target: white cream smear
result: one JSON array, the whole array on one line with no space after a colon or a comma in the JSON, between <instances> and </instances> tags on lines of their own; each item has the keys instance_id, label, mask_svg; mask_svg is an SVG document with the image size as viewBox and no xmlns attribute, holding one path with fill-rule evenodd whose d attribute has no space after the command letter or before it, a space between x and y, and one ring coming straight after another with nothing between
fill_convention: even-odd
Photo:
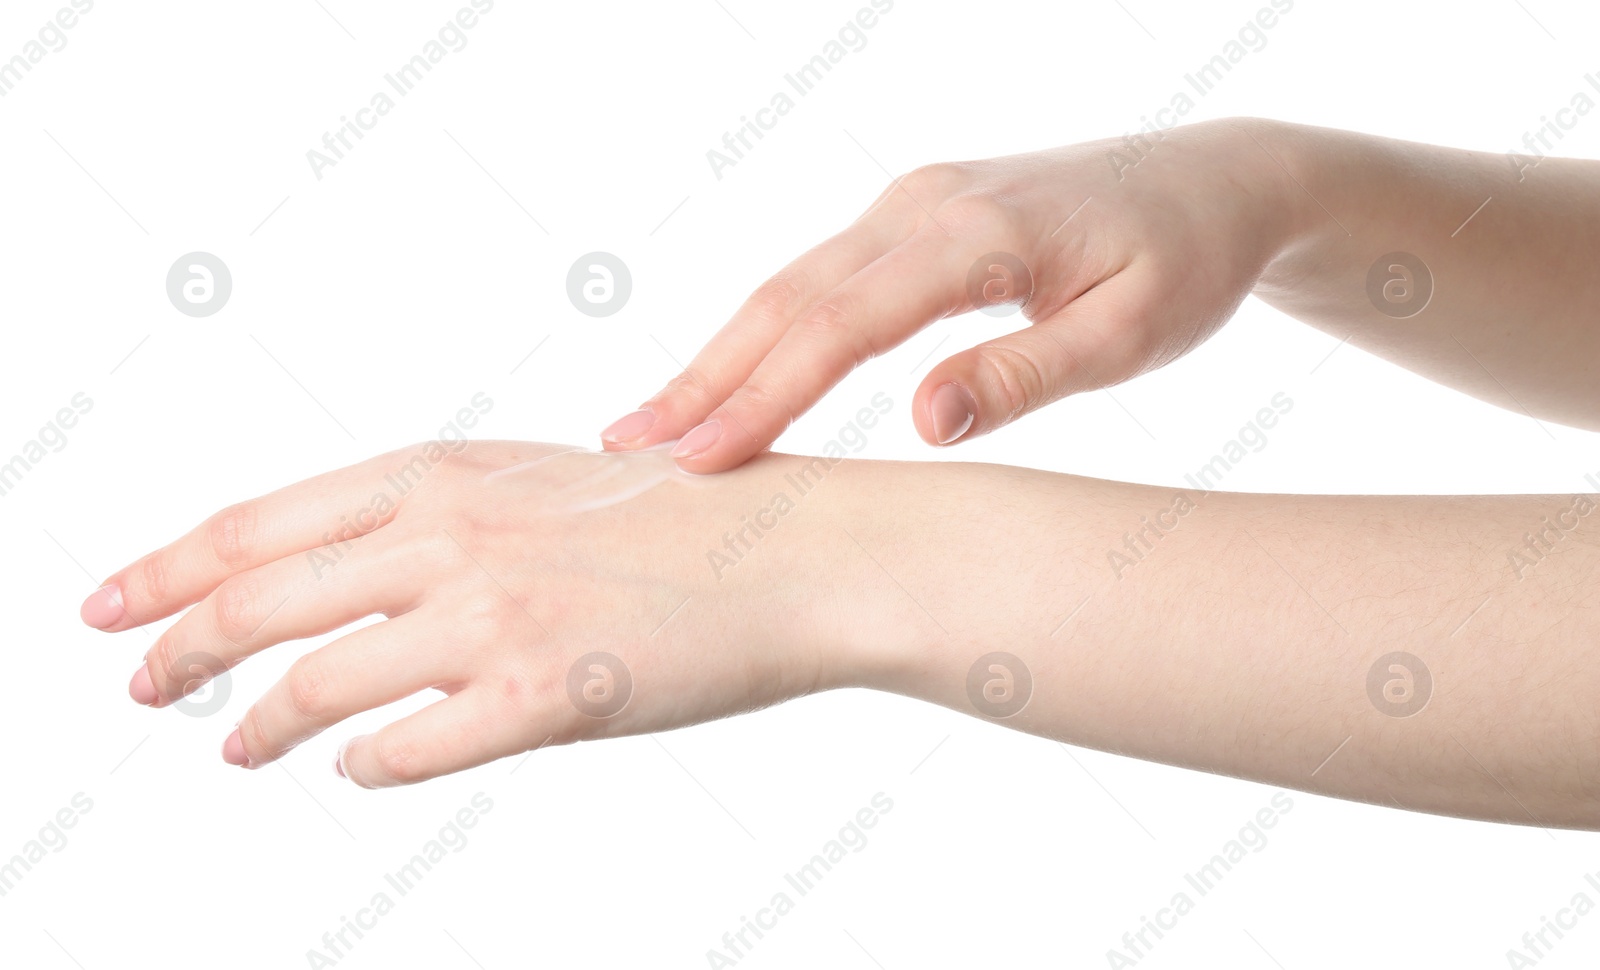
<instances>
[{"instance_id":1,"label":"white cream smear","mask_svg":"<svg viewBox=\"0 0 1600 970\"><path fill-rule=\"evenodd\" d=\"M484 477L486 482L511 480L529 493L524 500L532 503L532 511L541 514L572 514L606 508L633 499L669 481L690 484L702 477L681 470L669 454L676 442L666 442L641 451L613 452L576 449L560 452L491 472Z\"/></svg>"}]
</instances>

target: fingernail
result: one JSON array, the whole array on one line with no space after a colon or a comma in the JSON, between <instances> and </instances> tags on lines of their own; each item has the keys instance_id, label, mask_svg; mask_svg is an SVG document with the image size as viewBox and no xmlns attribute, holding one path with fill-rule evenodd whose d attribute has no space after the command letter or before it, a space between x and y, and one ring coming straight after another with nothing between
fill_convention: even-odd
<instances>
[{"instance_id":1,"label":"fingernail","mask_svg":"<svg viewBox=\"0 0 1600 970\"><path fill-rule=\"evenodd\" d=\"M236 728L226 739L222 748L222 757L227 764L238 766L248 766L249 759L244 748L240 731Z\"/></svg>"},{"instance_id":2,"label":"fingernail","mask_svg":"<svg viewBox=\"0 0 1600 970\"><path fill-rule=\"evenodd\" d=\"M335 754L334 763L334 770L340 777L349 779L343 767L343 761L348 750L355 742L367 736L365 735L358 735L346 739L340 746Z\"/></svg>"},{"instance_id":3,"label":"fingernail","mask_svg":"<svg viewBox=\"0 0 1600 970\"><path fill-rule=\"evenodd\" d=\"M635 439L645 434L654 425L656 418L653 412L646 409L639 409L617 420L601 432L601 440L609 442L620 442Z\"/></svg>"},{"instance_id":4,"label":"fingernail","mask_svg":"<svg viewBox=\"0 0 1600 970\"><path fill-rule=\"evenodd\" d=\"M955 383L946 383L937 388L932 396L930 409L935 437L938 443L942 445L951 443L969 430L975 420L976 406L971 394L965 387Z\"/></svg>"},{"instance_id":5,"label":"fingernail","mask_svg":"<svg viewBox=\"0 0 1600 970\"><path fill-rule=\"evenodd\" d=\"M714 445L720 437L721 432L720 421L712 420L698 425L685 434L671 453L673 459L693 457L705 451Z\"/></svg>"},{"instance_id":6,"label":"fingernail","mask_svg":"<svg viewBox=\"0 0 1600 970\"><path fill-rule=\"evenodd\" d=\"M128 690L130 697L141 705L152 706L158 702L159 696L154 686L147 667L141 666L136 671L129 683Z\"/></svg>"},{"instance_id":7,"label":"fingernail","mask_svg":"<svg viewBox=\"0 0 1600 970\"><path fill-rule=\"evenodd\" d=\"M101 587L89 595L80 607L80 616L84 623L98 629L105 629L115 624L126 615L122 602L121 590L113 584Z\"/></svg>"}]
</instances>

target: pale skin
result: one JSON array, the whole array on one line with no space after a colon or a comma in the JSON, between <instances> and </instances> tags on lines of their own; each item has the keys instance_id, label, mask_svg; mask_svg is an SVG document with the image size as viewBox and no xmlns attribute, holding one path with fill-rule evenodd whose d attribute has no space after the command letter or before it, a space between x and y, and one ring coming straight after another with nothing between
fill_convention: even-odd
<instances>
[{"instance_id":1,"label":"pale skin","mask_svg":"<svg viewBox=\"0 0 1600 970\"><path fill-rule=\"evenodd\" d=\"M327 549L323 536L371 497L412 451L384 455L232 508L115 574L84 604L87 623L118 632L193 608L156 640L129 687L136 700L163 707L199 685L178 658L206 653L231 666L272 645L333 631L375 613L386 617L307 654L249 710L224 744L225 759L257 768L352 715L433 688L449 696L342 748L339 770L363 787L412 783L553 743L666 730L841 686L877 687L993 718L967 688L973 665L994 650L1011 654L1032 677L1027 705L999 723L1076 744L1353 799L1459 816L1549 826L1600 828L1600 667L1584 663L1600 630L1587 590L1600 578L1600 544L1576 527L1519 575L1506 552L1572 506L1572 496L1352 497L1203 494L1129 566L1112 565L1133 530L1173 508L1175 491L994 465L841 460L802 496L787 482L814 460L765 452L765 443L861 359L959 306L929 267L953 271L959 293L976 255L1024 251L1036 282L1029 330L939 364L915 397L918 430L936 442L933 389L960 380L976 411L959 441L1064 395L1160 366L1217 329L1251 290L1315 324L1494 401L1508 394L1543 418L1600 426L1600 406L1585 374L1596 337L1581 321L1595 285L1561 248L1588 237L1580 208L1600 203L1587 163L1547 161L1517 183L1505 159L1248 121L1175 131L1119 183L1096 145L928 171L918 184L967 179L965 191L926 205L944 228L911 227L918 248L853 269L848 300L819 264L762 293L783 294L795 318L749 305L653 406L655 427L615 449L671 440L719 408L740 431L679 463L709 477L669 481L605 507L551 515L535 480L490 474L563 450L553 445L480 441L441 462L359 537ZM1439 283L1435 302L1402 339L1367 300L1363 283L1373 256L1394 249L1422 253ZM595 651L620 658L634 685L626 706L600 717L581 709L567 689L573 663ZM1371 667L1395 650L1422 660L1434 685L1422 709L1402 718L1372 698ZM1524 190L1526 210L1484 208L1467 229L1490 237L1449 250L1423 234L1480 189ZM711 555L782 491L794 501L729 567ZM869 250L844 239L908 193L893 185L861 222L817 251L839 272ZM1485 385L1450 355L1459 339L1499 381ZM808 325L804 297L852 311ZM1364 248L1331 223L1324 204L1353 232L1382 239ZM1428 179L1401 193L1392 167ZM1047 235L1090 194L1096 196L1058 234ZM338 564L314 569L310 549Z\"/></svg>"},{"instance_id":2,"label":"pale skin","mask_svg":"<svg viewBox=\"0 0 1600 970\"><path fill-rule=\"evenodd\" d=\"M1174 129L1140 147L1115 139L1002 158L925 166L894 182L853 224L798 258L756 289L731 320L661 392L601 433L607 449L631 449L677 439L680 465L701 474L731 468L763 449L856 365L897 345L938 319L974 309L968 271L987 253L1012 253L1029 269L1034 287L1022 310L1032 326L956 354L934 366L916 391L913 410L917 431L930 445L969 440L1065 396L1125 381L1178 358L1215 332L1250 293L1324 331L1489 402L1585 429L1600 430L1600 394L1594 393L1590 364L1600 358L1600 328L1591 326L1600 291L1591 256L1600 246L1600 162L1467 151L1271 121L1230 119ZM1425 311L1402 321L1374 310L1364 283L1378 257L1398 250L1419 256L1432 272L1435 291Z\"/></svg>"}]
</instances>

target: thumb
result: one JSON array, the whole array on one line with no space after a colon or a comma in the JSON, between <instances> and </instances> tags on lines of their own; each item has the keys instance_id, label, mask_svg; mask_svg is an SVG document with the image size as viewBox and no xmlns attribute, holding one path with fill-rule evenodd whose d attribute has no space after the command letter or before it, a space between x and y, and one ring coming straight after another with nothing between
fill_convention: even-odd
<instances>
[{"instance_id":1,"label":"thumb","mask_svg":"<svg viewBox=\"0 0 1600 970\"><path fill-rule=\"evenodd\" d=\"M1138 375L1155 363L1152 321L1136 297L1139 289L1117 276L1092 288L1064 308L1025 329L985 342L942 361L924 379L913 400L914 419L920 436L930 444L946 445L985 434L1073 393L1104 388Z\"/></svg>"}]
</instances>

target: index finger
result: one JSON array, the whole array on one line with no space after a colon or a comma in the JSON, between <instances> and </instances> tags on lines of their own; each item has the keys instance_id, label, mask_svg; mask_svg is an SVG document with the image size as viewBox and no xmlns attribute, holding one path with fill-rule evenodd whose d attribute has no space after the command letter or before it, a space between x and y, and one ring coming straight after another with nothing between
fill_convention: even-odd
<instances>
[{"instance_id":1,"label":"index finger","mask_svg":"<svg viewBox=\"0 0 1600 970\"><path fill-rule=\"evenodd\" d=\"M748 378L704 423L685 434L671 454L684 469L701 475L733 468L770 445L799 417L848 374L869 359L895 347L933 321L971 308L966 293L965 269L971 258L941 234L925 233L875 261L807 309Z\"/></svg>"},{"instance_id":2,"label":"index finger","mask_svg":"<svg viewBox=\"0 0 1600 970\"><path fill-rule=\"evenodd\" d=\"M800 256L756 289L675 379L631 414L613 423L600 434L607 450L639 449L674 439L699 424L749 378L802 313L813 302L905 240L916 230L919 214L904 206L883 204L883 198L850 226Z\"/></svg>"}]
</instances>

